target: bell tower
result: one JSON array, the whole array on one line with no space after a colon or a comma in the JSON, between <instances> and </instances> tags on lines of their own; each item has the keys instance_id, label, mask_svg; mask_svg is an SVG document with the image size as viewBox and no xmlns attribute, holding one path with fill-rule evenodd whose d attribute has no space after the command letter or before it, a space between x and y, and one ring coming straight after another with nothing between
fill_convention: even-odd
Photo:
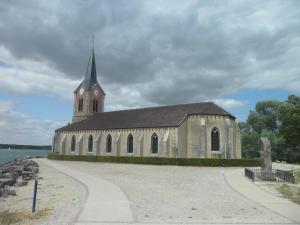
<instances>
[{"instance_id":1,"label":"bell tower","mask_svg":"<svg viewBox=\"0 0 300 225\"><path fill-rule=\"evenodd\" d=\"M87 118L95 113L99 112L103 112L104 108L105 93L99 84L97 80L96 65L95 61L94 48L92 48L84 80L76 89L74 92L74 101L73 116L72 123L78 122Z\"/></svg>"}]
</instances>

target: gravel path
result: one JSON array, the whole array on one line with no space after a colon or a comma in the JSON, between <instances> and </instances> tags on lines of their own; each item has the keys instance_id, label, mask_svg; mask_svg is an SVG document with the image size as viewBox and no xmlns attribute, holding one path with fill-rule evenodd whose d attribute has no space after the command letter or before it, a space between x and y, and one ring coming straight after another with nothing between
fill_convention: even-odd
<instances>
[{"instance_id":1,"label":"gravel path","mask_svg":"<svg viewBox=\"0 0 300 225\"><path fill-rule=\"evenodd\" d=\"M291 223L291 221L252 201L246 198L231 188L227 183L223 175L224 171L232 170L232 168L183 167L122 164L106 163L75 162L63 161L55 161L57 163L90 175L104 179L118 185L126 194L131 204L131 208L136 222L163 223L235 223L243 224L250 223L261 223L278 224Z\"/></svg>"}]
</instances>

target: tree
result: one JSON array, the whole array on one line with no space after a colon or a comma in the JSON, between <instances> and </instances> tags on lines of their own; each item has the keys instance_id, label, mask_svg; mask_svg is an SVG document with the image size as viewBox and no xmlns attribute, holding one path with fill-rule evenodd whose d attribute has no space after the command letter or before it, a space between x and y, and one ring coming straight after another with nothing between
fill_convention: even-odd
<instances>
[{"instance_id":1,"label":"tree","mask_svg":"<svg viewBox=\"0 0 300 225\"><path fill-rule=\"evenodd\" d=\"M285 139L286 145L288 149L288 157L287 161L296 162L300 162L300 100L298 103L294 105L294 108L290 110L292 111L287 112L283 119L281 128L280 133L283 137Z\"/></svg>"},{"instance_id":2,"label":"tree","mask_svg":"<svg viewBox=\"0 0 300 225\"><path fill-rule=\"evenodd\" d=\"M242 155L245 157L255 157L259 156L259 138L262 136L269 138L272 146L272 156L273 160L284 160L290 162L300 161L299 157L300 153L300 97L291 94L286 101L269 100L263 101L257 103L254 111L250 111L246 122L239 123L241 128L242 146Z\"/></svg>"}]
</instances>

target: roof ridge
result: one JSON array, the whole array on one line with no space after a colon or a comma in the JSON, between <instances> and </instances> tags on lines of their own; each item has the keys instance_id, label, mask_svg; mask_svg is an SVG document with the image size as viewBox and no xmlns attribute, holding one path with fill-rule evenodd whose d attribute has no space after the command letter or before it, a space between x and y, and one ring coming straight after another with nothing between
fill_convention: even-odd
<instances>
[{"instance_id":1,"label":"roof ridge","mask_svg":"<svg viewBox=\"0 0 300 225\"><path fill-rule=\"evenodd\" d=\"M207 104L212 103L214 102L206 101L208 102L204 101L206 102L200 102L190 103L182 104L166 105L150 107L139 108L127 109L118 110L102 112L94 113L97 114L111 113L118 112L130 111L137 110L154 109L167 108L168 108L180 106L196 105L199 104Z\"/></svg>"}]
</instances>

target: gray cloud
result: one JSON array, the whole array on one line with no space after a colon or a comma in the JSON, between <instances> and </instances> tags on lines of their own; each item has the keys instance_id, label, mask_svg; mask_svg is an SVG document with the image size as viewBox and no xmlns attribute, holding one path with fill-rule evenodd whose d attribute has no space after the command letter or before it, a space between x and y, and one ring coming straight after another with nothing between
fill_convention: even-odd
<instances>
[{"instance_id":1,"label":"gray cloud","mask_svg":"<svg viewBox=\"0 0 300 225\"><path fill-rule=\"evenodd\" d=\"M10 101L0 101L0 143L15 144L25 144L23 143L40 145L47 144L51 144L53 134L53 130L67 123L65 122L56 122L48 120L44 120L32 118L16 112L14 111L15 103Z\"/></svg>"},{"instance_id":2,"label":"gray cloud","mask_svg":"<svg viewBox=\"0 0 300 225\"><path fill-rule=\"evenodd\" d=\"M156 104L167 104L189 102L220 98L244 88L283 88L293 91L299 91L299 72L298 66L300 37L300 1L225 1L221 3L216 1L119 1L1 1L0 6L0 45L4 46L15 58L44 62L55 71L59 71L65 79L78 80L84 75L90 49L90 36L96 34L96 51L98 74L101 79L103 88L112 92L121 88L131 89L134 93L126 93L130 96L136 96L137 100L122 100L122 105L126 107ZM118 108L120 101L112 99L113 105L108 108Z\"/></svg>"}]
</instances>

